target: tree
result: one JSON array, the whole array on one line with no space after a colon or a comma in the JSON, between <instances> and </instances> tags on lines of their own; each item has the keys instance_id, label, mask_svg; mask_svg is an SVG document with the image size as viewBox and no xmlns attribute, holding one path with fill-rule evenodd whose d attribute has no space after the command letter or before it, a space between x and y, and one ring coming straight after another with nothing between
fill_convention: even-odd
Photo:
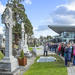
<instances>
[{"instance_id":1,"label":"tree","mask_svg":"<svg viewBox=\"0 0 75 75\"><path fill-rule=\"evenodd\" d=\"M15 37L15 43L18 44L18 41L21 37L21 24L22 22L26 25L24 25L26 33L29 35L32 35L33 33L33 29L32 25L25 12L25 9L23 4L20 3L25 0L11 0L13 1L8 1L8 5L11 5L12 6L13 14L13 18L15 22L15 26L13 28L13 33Z\"/></svg>"},{"instance_id":2,"label":"tree","mask_svg":"<svg viewBox=\"0 0 75 75\"><path fill-rule=\"evenodd\" d=\"M52 36L47 36L47 40L52 39Z\"/></svg>"}]
</instances>

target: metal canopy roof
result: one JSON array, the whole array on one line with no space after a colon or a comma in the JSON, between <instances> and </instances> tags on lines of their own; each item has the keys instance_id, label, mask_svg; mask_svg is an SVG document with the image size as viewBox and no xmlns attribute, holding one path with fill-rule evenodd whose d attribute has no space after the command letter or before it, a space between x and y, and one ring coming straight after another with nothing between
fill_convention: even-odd
<instances>
[{"instance_id":1,"label":"metal canopy roof","mask_svg":"<svg viewBox=\"0 0 75 75\"><path fill-rule=\"evenodd\" d=\"M62 26L52 25L47 26L54 31L60 34L60 33L65 32L75 32L75 26L68 26L70 25L64 26Z\"/></svg>"}]
</instances>

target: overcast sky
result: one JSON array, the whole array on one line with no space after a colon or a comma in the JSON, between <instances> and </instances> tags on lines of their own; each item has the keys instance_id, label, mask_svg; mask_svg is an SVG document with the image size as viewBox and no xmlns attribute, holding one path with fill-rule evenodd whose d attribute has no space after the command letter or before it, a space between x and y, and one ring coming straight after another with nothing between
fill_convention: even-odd
<instances>
[{"instance_id":1,"label":"overcast sky","mask_svg":"<svg viewBox=\"0 0 75 75\"><path fill-rule=\"evenodd\" d=\"M42 36L53 35L51 36L58 35L50 29L49 30L48 25L75 25L75 0L25 0L23 3L25 7L27 15L28 15L28 17L30 20L34 28L34 36L36 37L40 37L42 34ZM0 0L0 33L3 33L3 26L5 25L2 25L1 20L1 15L3 12L5 8L5 6L7 2L7 0Z\"/></svg>"}]
</instances>

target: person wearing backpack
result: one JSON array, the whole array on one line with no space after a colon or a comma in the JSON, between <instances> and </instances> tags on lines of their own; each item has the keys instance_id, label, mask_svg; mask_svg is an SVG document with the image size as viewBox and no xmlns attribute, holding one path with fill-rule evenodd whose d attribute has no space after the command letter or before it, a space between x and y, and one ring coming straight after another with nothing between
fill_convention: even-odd
<instances>
[{"instance_id":1,"label":"person wearing backpack","mask_svg":"<svg viewBox=\"0 0 75 75\"><path fill-rule=\"evenodd\" d=\"M75 65L75 44L73 47L73 65Z\"/></svg>"}]
</instances>

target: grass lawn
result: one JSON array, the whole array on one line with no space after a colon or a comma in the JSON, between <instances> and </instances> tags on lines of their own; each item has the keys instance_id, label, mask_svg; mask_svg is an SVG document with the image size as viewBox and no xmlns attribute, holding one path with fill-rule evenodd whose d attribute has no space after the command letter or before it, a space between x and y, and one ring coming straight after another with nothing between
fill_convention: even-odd
<instances>
[{"instance_id":1,"label":"grass lawn","mask_svg":"<svg viewBox=\"0 0 75 75\"><path fill-rule=\"evenodd\" d=\"M34 49L31 47L29 47L29 50L32 51ZM42 48L37 48L37 50L40 50Z\"/></svg>"},{"instance_id":2,"label":"grass lawn","mask_svg":"<svg viewBox=\"0 0 75 75\"><path fill-rule=\"evenodd\" d=\"M57 58L57 61L55 62L41 63L37 63L36 60L39 58L37 57L36 59L34 64L32 64L29 70L22 75L69 75L67 73L67 69L64 65L64 61L59 57L57 56L53 56Z\"/></svg>"},{"instance_id":3,"label":"grass lawn","mask_svg":"<svg viewBox=\"0 0 75 75\"><path fill-rule=\"evenodd\" d=\"M32 51L34 49L31 47L29 47L29 50Z\"/></svg>"},{"instance_id":4,"label":"grass lawn","mask_svg":"<svg viewBox=\"0 0 75 75\"><path fill-rule=\"evenodd\" d=\"M37 48L37 50L40 50L42 48Z\"/></svg>"}]
</instances>

